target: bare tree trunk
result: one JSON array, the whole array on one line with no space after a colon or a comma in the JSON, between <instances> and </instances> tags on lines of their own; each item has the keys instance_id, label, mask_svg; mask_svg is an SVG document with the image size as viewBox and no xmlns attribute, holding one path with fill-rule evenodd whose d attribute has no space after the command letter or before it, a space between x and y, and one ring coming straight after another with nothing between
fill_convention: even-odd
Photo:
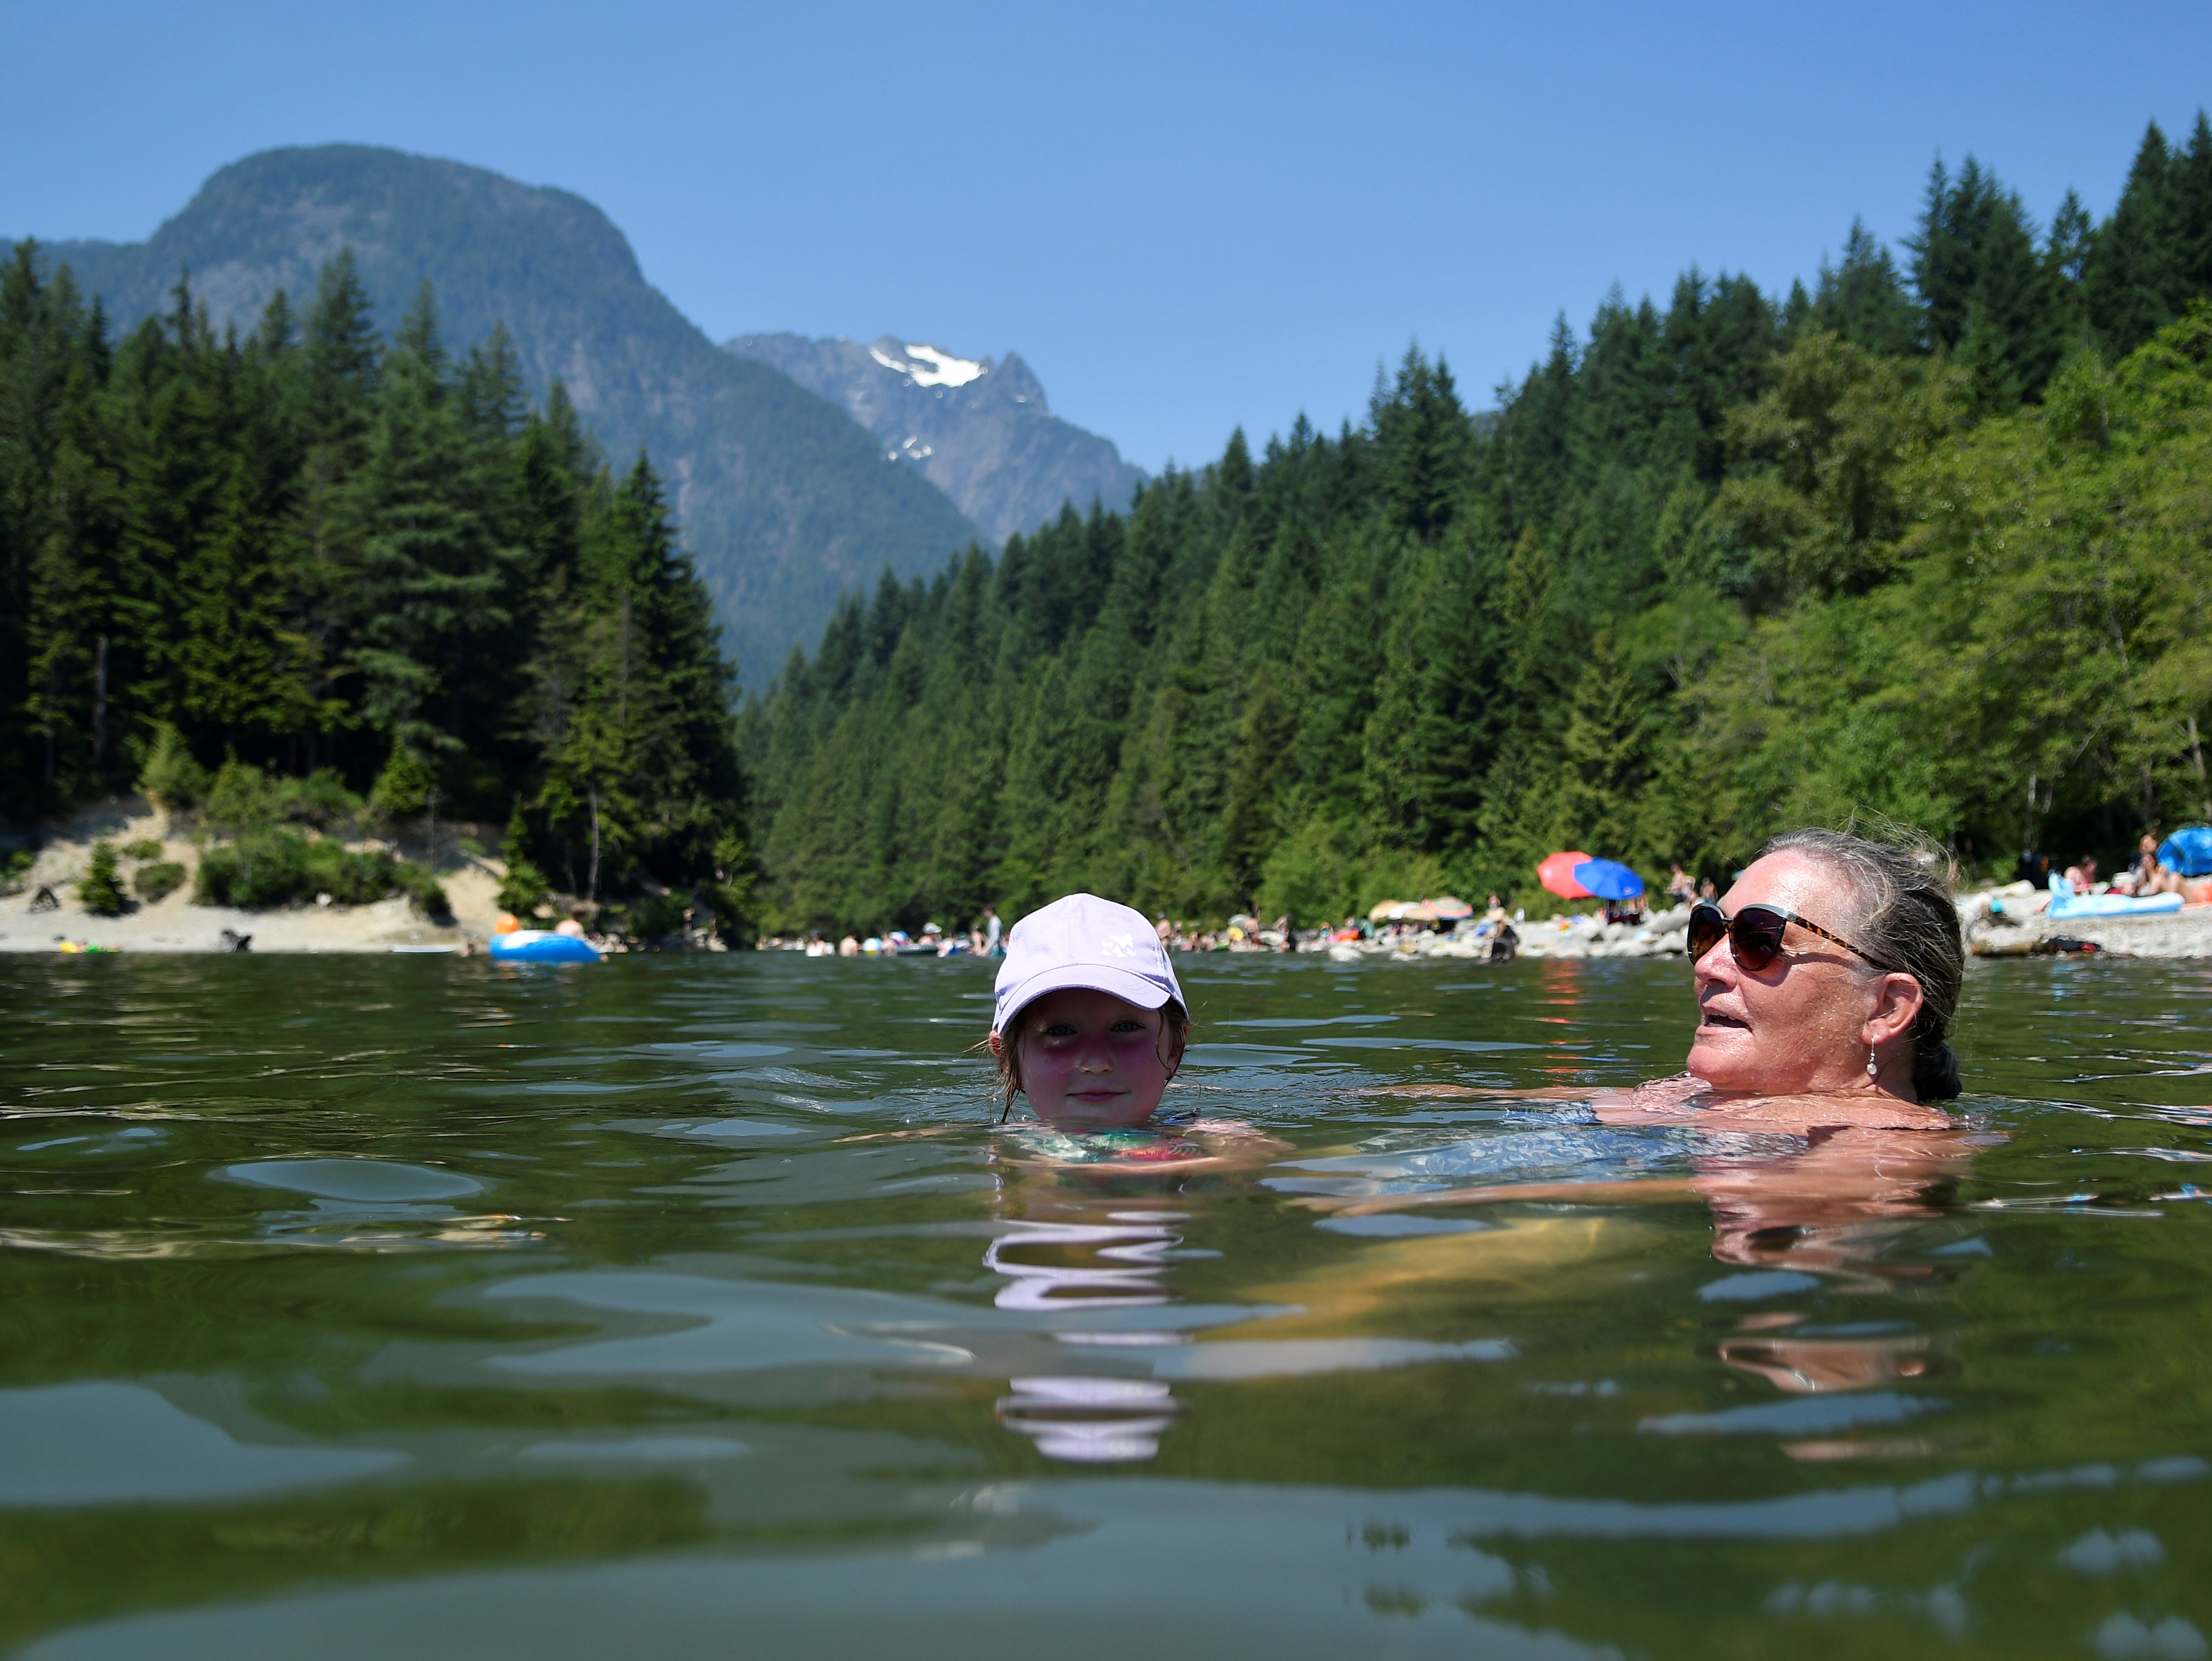
<instances>
[{"instance_id":1,"label":"bare tree trunk","mask_svg":"<svg viewBox=\"0 0 2212 1661\"><path fill-rule=\"evenodd\" d=\"M600 861L601 837L598 790L595 782L587 788L592 813L592 846L589 869L589 884L586 899L596 905L596 891Z\"/></svg>"},{"instance_id":2,"label":"bare tree trunk","mask_svg":"<svg viewBox=\"0 0 2212 1661\"><path fill-rule=\"evenodd\" d=\"M434 868L436 855L436 818L437 788L434 781L428 787L427 802L426 849L425 861Z\"/></svg>"},{"instance_id":3,"label":"bare tree trunk","mask_svg":"<svg viewBox=\"0 0 2212 1661\"><path fill-rule=\"evenodd\" d=\"M2208 783L2206 765L2202 742L2195 715L2191 713L2186 718L2186 727L2191 743L2192 757L2200 784L2200 805L2203 817L2212 822L2212 783Z\"/></svg>"},{"instance_id":4,"label":"bare tree trunk","mask_svg":"<svg viewBox=\"0 0 2212 1661\"><path fill-rule=\"evenodd\" d=\"M95 768L103 764L107 736L107 664L110 638L103 633L96 637L95 669L95 695L93 715L93 736Z\"/></svg>"}]
</instances>

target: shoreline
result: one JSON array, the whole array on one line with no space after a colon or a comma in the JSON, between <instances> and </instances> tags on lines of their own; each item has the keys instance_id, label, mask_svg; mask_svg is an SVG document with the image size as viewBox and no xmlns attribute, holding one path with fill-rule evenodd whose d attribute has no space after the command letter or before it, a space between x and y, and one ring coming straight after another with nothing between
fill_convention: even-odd
<instances>
[{"instance_id":1,"label":"shoreline","mask_svg":"<svg viewBox=\"0 0 2212 1661\"><path fill-rule=\"evenodd\" d=\"M0 898L0 952L60 952L69 945L136 953L223 952L225 930L249 938L251 952L297 954L482 949L498 915L496 895L506 872L498 860L451 852L432 867L450 902L453 921L441 925L421 914L404 894L356 906L301 906L262 910L191 904L192 879L157 902L137 902L119 917L96 917L78 904L74 884L86 871L93 843L104 839L120 845L141 838L160 843L162 860L178 861L196 874L200 849L190 838L173 834L167 815L135 798L111 800L50 832L18 892ZM58 904L34 912L30 908L41 886L51 888Z\"/></svg>"},{"instance_id":2,"label":"shoreline","mask_svg":"<svg viewBox=\"0 0 2212 1661\"><path fill-rule=\"evenodd\" d=\"M72 946L128 952L180 953L228 952L224 933L247 937L252 952L302 954L480 951L493 934L505 866L495 857L450 851L430 864L449 899L453 920L434 923L401 895L357 906L301 906L260 911L193 905L190 881L157 903L139 902L120 917L95 917L76 903L75 883L85 872L94 842L158 841L162 857L197 869L199 845L172 832L167 816L136 797L119 798L86 811L49 833L18 893L0 897L0 953L58 952ZM1969 956L1995 958L2062 954L2055 940L2087 943L2100 956L2166 960L2212 959L2212 905L2152 916L2073 919L2055 924L2040 914L2016 921L1991 915L1989 900L2015 890L1990 887L1960 894L1956 903ZM1590 915L1516 924L1522 958L1578 959L1686 956L1687 910L1678 906L1636 923L1607 925ZM1297 956L1323 955L1340 963L1442 958L1487 961L1489 940L1455 932L1415 934L1356 943L1300 942ZM29 907L41 886L52 888L58 904L34 913Z\"/></svg>"}]
</instances>

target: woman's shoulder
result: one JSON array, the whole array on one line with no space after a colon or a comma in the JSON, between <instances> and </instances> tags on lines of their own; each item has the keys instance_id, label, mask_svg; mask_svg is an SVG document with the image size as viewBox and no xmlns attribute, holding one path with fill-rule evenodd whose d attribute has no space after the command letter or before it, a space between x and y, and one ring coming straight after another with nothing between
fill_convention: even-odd
<instances>
[{"instance_id":1,"label":"woman's shoulder","mask_svg":"<svg viewBox=\"0 0 2212 1661\"><path fill-rule=\"evenodd\" d=\"M1686 1074L1645 1083L1631 1091L1602 1092L1590 1098L1600 1119L1608 1123L1693 1123L1702 1129L1741 1129L1807 1134L1849 1129L1937 1131L1953 1129L1957 1122L1940 1109L1871 1090L1779 1095L1720 1092L1692 1075Z\"/></svg>"},{"instance_id":2,"label":"woman's shoulder","mask_svg":"<svg viewBox=\"0 0 2212 1661\"><path fill-rule=\"evenodd\" d=\"M1936 1131L1952 1129L1957 1123L1940 1108L1869 1091L1784 1096L1714 1097L1699 1113L1701 1122L1737 1123L1765 1128L1785 1127L1808 1132L1856 1129Z\"/></svg>"}]
</instances>

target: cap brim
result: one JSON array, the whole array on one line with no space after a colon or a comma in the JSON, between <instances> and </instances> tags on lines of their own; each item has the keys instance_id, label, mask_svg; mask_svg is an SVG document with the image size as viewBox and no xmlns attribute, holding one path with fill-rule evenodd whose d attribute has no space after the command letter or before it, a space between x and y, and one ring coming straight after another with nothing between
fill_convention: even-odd
<instances>
[{"instance_id":1,"label":"cap brim","mask_svg":"<svg viewBox=\"0 0 2212 1661\"><path fill-rule=\"evenodd\" d=\"M1012 990L995 1015L993 1031L997 1032L1036 999L1060 990L1077 989L1104 992L1139 1007L1156 1010L1176 996L1176 992L1146 977L1106 965L1063 964L1043 970Z\"/></svg>"}]
</instances>

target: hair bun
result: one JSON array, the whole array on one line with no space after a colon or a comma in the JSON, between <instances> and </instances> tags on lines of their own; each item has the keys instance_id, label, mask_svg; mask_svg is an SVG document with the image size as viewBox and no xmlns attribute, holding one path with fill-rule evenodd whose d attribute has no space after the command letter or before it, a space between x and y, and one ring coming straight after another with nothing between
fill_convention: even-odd
<instances>
[{"instance_id":1,"label":"hair bun","mask_svg":"<svg viewBox=\"0 0 2212 1661\"><path fill-rule=\"evenodd\" d=\"M1916 1093L1922 1101L1954 1099L1961 1093L1960 1065L1950 1045L1939 1040L1931 1051L1924 1046L1916 1046L1913 1083Z\"/></svg>"}]
</instances>

